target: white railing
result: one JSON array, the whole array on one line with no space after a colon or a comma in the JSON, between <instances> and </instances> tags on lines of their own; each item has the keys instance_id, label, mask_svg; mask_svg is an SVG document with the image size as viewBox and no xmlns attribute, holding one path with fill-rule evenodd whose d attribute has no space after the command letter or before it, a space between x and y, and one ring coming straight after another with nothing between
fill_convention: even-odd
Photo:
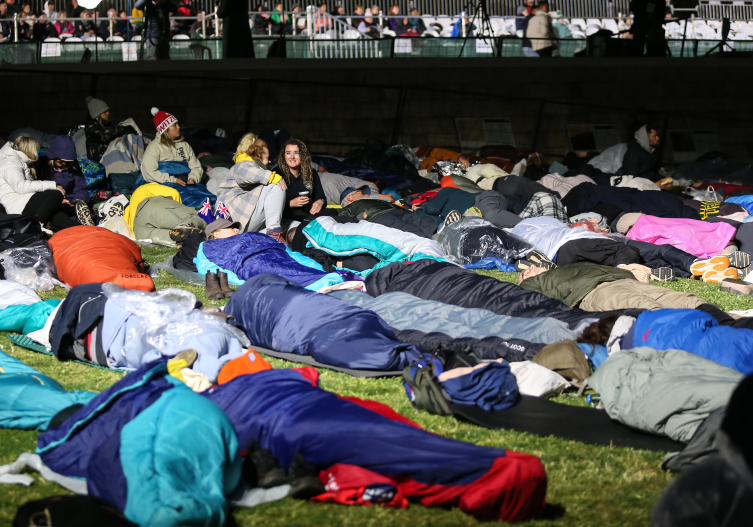
<instances>
[{"instance_id":1,"label":"white railing","mask_svg":"<svg viewBox=\"0 0 753 527\"><path fill-rule=\"evenodd\" d=\"M379 40L373 39L359 32L354 28L341 20L337 20L328 13L309 5L306 12L307 32L309 39L309 48L314 58L324 59L333 58L381 58L382 54L379 48Z\"/></svg>"}]
</instances>

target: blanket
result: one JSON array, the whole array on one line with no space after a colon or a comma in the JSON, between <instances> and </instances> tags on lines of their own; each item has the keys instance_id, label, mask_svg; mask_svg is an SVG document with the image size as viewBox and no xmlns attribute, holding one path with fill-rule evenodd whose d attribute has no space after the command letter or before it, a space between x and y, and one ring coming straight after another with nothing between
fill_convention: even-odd
<instances>
[{"instance_id":1,"label":"blanket","mask_svg":"<svg viewBox=\"0 0 753 527\"><path fill-rule=\"evenodd\" d=\"M135 134L128 134L112 141L103 155L100 162L105 168L108 177L113 173L140 172L141 168L141 163L145 149L149 142L139 135Z\"/></svg>"}]
</instances>

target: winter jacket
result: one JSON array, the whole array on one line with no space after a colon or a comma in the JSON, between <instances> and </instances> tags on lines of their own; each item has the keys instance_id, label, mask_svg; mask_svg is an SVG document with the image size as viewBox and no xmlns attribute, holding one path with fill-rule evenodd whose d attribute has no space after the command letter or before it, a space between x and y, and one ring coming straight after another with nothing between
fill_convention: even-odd
<instances>
[{"instance_id":1,"label":"winter jacket","mask_svg":"<svg viewBox=\"0 0 753 527\"><path fill-rule=\"evenodd\" d=\"M320 363L352 369L386 371L399 371L418 359L420 354L415 346L399 342L390 327L373 312L354 306L335 298L307 290L290 280L271 274L261 274L248 279L233 295L225 308L226 313L233 316L239 325L246 333L252 344L283 352L312 357Z\"/></svg>"},{"instance_id":2,"label":"winter jacket","mask_svg":"<svg viewBox=\"0 0 753 527\"><path fill-rule=\"evenodd\" d=\"M579 262L556 268L522 281L520 287L526 290L542 293L548 297L562 302L571 307L576 307L586 295L592 291L599 285L603 283L626 279L636 279L630 271L587 262Z\"/></svg>"},{"instance_id":3,"label":"winter jacket","mask_svg":"<svg viewBox=\"0 0 753 527\"><path fill-rule=\"evenodd\" d=\"M635 132L634 138L627 143L627 150L622 161L622 166L617 175L628 175L646 178L655 182L662 178L657 169L659 163L658 154L649 144L648 131L645 125Z\"/></svg>"},{"instance_id":4,"label":"winter jacket","mask_svg":"<svg viewBox=\"0 0 753 527\"><path fill-rule=\"evenodd\" d=\"M227 175L219 184L217 191L217 198L227 206L234 221L239 222L241 231L245 230L255 210L263 186L271 183L274 179L274 173L262 167L253 159L238 161L230 170Z\"/></svg>"},{"instance_id":5,"label":"winter jacket","mask_svg":"<svg viewBox=\"0 0 753 527\"><path fill-rule=\"evenodd\" d=\"M732 393L744 376L738 372L687 352L674 349L658 351L649 347L639 347L612 353L588 380L588 384L599 393L609 417L634 428L658 435L665 435L675 440L688 443L701 423L711 412L727 404Z\"/></svg>"},{"instance_id":6,"label":"winter jacket","mask_svg":"<svg viewBox=\"0 0 753 527\"><path fill-rule=\"evenodd\" d=\"M146 199L156 196L165 196L170 198L179 203L183 203L181 197L178 191L169 187L155 183L150 183L138 187L132 195L129 205L125 209L123 218L132 230L134 230L134 225L139 205Z\"/></svg>"},{"instance_id":7,"label":"winter jacket","mask_svg":"<svg viewBox=\"0 0 753 527\"><path fill-rule=\"evenodd\" d=\"M443 188L434 198L423 203L416 211L419 213L445 218L448 213L454 210L462 214L468 209L474 206L476 195L456 188Z\"/></svg>"},{"instance_id":8,"label":"winter jacket","mask_svg":"<svg viewBox=\"0 0 753 527\"><path fill-rule=\"evenodd\" d=\"M65 191L65 199L71 202L78 200L88 202L89 198L89 194L87 190L87 183L78 164L75 145L73 141L69 136L62 135L55 138L52 142L49 149L45 153L43 157L42 163L45 164L46 178L54 181L56 185L62 187ZM70 161L74 164L73 168L64 167L62 170L49 165L49 161L59 159ZM41 171L42 167L37 168Z\"/></svg>"},{"instance_id":9,"label":"winter jacket","mask_svg":"<svg viewBox=\"0 0 753 527\"><path fill-rule=\"evenodd\" d=\"M47 190L55 190L56 186L55 181L39 181L34 179L28 166L29 158L22 152L14 150L11 143L6 143L0 150L0 202L9 214L21 214L29 200L35 193Z\"/></svg>"},{"instance_id":10,"label":"winter jacket","mask_svg":"<svg viewBox=\"0 0 753 527\"><path fill-rule=\"evenodd\" d=\"M365 219L371 222L381 215L396 209L400 209L400 207L391 203L377 199L362 199L352 203L338 211L338 216L349 217L354 217L360 220ZM367 217L362 217L365 212Z\"/></svg>"},{"instance_id":11,"label":"winter jacket","mask_svg":"<svg viewBox=\"0 0 753 527\"><path fill-rule=\"evenodd\" d=\"M547 12L539 11L529 19L525 33L525 38L531 39L531 44L534 51L550 47L559 48L559 34L552 24L551 18Z\"/></svg>"},{"instance_id":12,"label":"winter jacket","mask_svg":"<svg viewBox=\"0 0 753 527\"><path fill-rule=\"evenodd\" d=\"M396 208L378 216L377 219L367 218L367 220L377 224L425 238L432 238L441 222L438 218L416 213L409 209Z\"/></svg>"},{"instance_id":13,"label":"winter jacket","mask_svg":"<svg viewBox=\"0 0 753 527\"><path fill-rule=\"evenodd\" d=\"M548 217L539 217L537 218L527 218L516 225L510 232L534 245L550 259L555 259L559 249L569 241L583 238L606 239L603 235L588 230L580 227L570 228L556 219Z\"/></svg>"},{"instance_id":14,"label":"winter jacket","mask_svg":"<svg viewBox=\"0 0 753 527\"><path fill-rule=\"evenodd\" d=\"M116 126L108 121L104 121L104 126L99 123L96 119L90 119L86 124L85 129L87 152L88 159L99 162L112 141L133 130L131 126Z\"/></svg>"},{"instance_id":15,"label":"winter jacket","mask_svg":"<svg viewBox=\"0 0 753 527\"><path fill-rule=\"evenodd\" d=\"M144 179L150 183L175 183L178 178L169 174L159 171L159 162L182 162L187 163L190 173L186 176L186 180L191 179L196 183L200 183L202 178L203 170L190 145L184 139L179 139L171 146L162 145L160 134L147 147L143 156L141 169Z\"/></svg>"}]
</instances>

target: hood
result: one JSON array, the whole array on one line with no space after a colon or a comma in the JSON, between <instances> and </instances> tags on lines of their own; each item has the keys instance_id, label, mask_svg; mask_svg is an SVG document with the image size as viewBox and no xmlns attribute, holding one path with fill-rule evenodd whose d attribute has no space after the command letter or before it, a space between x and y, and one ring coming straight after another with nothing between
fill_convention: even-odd
<instances>
[{"instance_id":1,"label":"hood","mask_svg":"<svg viewBox=\"0 0 753 527\"><path fill-rule=\"evenodd\" d=\"M75 144L72 138L66 135L59 135L53 139L48 150L45 152L45 156L49 159L59 159L67 161L73 161L77 159L77 156Z\"/></svg>"},{"instance_id":2,"label":"hood","mask_svg":"<svg viewBox=\"0 0 753 527\"><path fill-rule=\"evenodd\" d=\"M29 162L28 156L22 152L14 149L11 142L7 142L0 150L0 158L15 158L19 161L25 164Z\"/></svg>"},{"instance_id":3,"label":"hood","mask_svg":"<svg viewBox=\"0 0 753 527\"><path fill-rule=\"evenodd\" d=\"M649 153L653 153L654 149L650 146L647 128L646 124L639 129L635 132L634 137L640 146Z\"/></svg>"}]
</instances>

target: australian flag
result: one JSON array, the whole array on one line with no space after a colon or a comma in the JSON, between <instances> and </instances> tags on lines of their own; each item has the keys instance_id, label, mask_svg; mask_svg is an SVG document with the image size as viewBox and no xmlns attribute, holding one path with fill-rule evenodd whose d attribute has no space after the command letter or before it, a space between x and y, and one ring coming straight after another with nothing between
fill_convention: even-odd
<instances>
[{"instance_id":1,"label":"australian flag","mask_svg":"<svg viewBox=\"0 0 753 527\"><path fill-rule=\"evenodd\" d=\"M223 202L218 200L216 203L215 212L214 210L215 219L223 218L229 221L232 221L228 208L224 204Z\"/></svg>"},{"instance_id":2,"label":"australian flag","mask_svg":"<svg viewBox=\"0 0 753 527\"><path fill-rule=\"evenodd\" d=\"M205 200L198 211L200 218L204 220L208 225L214 221L215 217L212 210L212 205L210 201L210 197Z\"/></svg>"}]
</instances>

